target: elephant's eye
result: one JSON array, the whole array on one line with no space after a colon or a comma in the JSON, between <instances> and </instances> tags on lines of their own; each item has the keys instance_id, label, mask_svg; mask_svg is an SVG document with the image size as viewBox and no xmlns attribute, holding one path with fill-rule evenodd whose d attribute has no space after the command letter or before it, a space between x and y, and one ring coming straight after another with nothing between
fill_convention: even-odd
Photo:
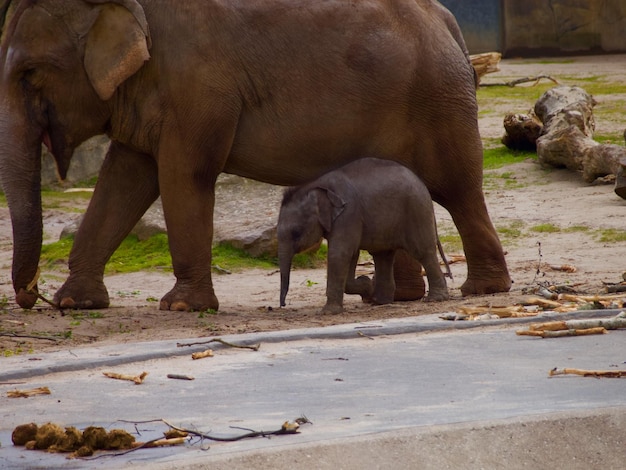
<instances>
[{"instance_id":1,"label":"elephant's eye","mask_svg":"<svg viewBox=\"0 0 626 470\"><path fill-rule=\"evenodd\" d=\"M42 87L44 78L43 74L41 70L33 67L34 68L29 68L25 70L22 74L22 80L26 83L31 87L37 89Z\"/></svg>"}]
</instances>

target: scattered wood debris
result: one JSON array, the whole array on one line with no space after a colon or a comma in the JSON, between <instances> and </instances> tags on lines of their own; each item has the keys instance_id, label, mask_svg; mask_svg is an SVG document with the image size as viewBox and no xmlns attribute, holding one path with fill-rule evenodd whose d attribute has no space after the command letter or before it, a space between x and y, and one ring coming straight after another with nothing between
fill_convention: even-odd
<instances>
[{"instance_id":1,"label":"scattered wood debris","mask_svg":"<svg viewBox=\"0 0 626 470\"><path fill-rule=\"evenodd\" d=\"M115 379L131 381L138 385L142 384L148 373L144 371L140 375L134 376L126 374L122 374L113 372L102 372L107 377Z\"/></svg>"},{"instance_id":2,"label":"scattered wood debris","mask_svg":"<svg viewBox=\"0 0 626 470\"><path fill-rule=\"evenodd\" d=\"M167 378L173 379L184 380L189 380L187 381L195 380L195 378L194 377L189 375L175 374L167 374Z\"/></svg>"},{"instance_id":3,"label":"scattered wood debris","mask_svg":"<svg viewBox=\"0 0 626 470\"><path fill-rule=\"evenodd\" d=\"M495 306L491 304L475 306L460 306L455 313L447 313L440 315L440 319L454 321L464 321L496 319L500 318L531 317L547 311L561 313L583 310L590 310L617 309L626 308L626 294L588 295L576 294L574 289L570 286L540 285L533 291L538 295L529 297L522 302L511 305Z\"/></svg>"},{"instance_id":4,"label":"scattered wood debris","mask_svg":"<svg viewBox=\"0 0 626 470\"><path fill-rule=\"evenodd\" d=\"M260 348L260 344L244 345L246 344L237 344L229 342L218 337L214 337L204 341L187 343L177 343L177 347L188 347L192 346L199 345L209 344L213 342L217 342L226 346L234 348L250 349L257 352ZM192 354L192 359L199 359L205 357L209 357L213 356L213 351L210 349L205 350L205 351Z\"/></svg>"},{"instance_id":5,"label":"scattered wood debris","mask_svg":"<svg viewBox=\"0 0 626 470\"><path fill-rule=\"evenodd\" d=\"M208 344L212 342L217 342L229 347L246 349L250 349L256 351L258 351L260 347L260 344L246 345L232 343L217 337L205 341L189 343L177 343L177 347L186 347L196 345Z\"/></svg>"},{"instance_id":6,"label":"scattered wood debris","mask_svg":"<svg viewBox=\"0 0 626 470\"><path fill-rule=\"evenodd\" d=\"M38 387L38 388L27 390L16 390L7 392L7 398L27 398L32 396L41 395L48 395L52 393L48 387Z\"/></svg>"},{"instance_id":7,"label":"scattered wood debris","mask_svg":"<svg viewBox=\"0 0 626 470\"><path fill-rule=\"evenodd\" d=\"M213 351L214 350L208 349L200 352L192 353L191 357L194 360L200 359L208 357L212 357L214 356Z\"/></svg>"},{"instance_id":8,"label":"scattered wood debris","mask_svg":"<svg viewBox=\"0 0 626 470\"><path fill-rule=\"evenodd\" d=\"M527 330L520 330L516 332L517 335L534 336L545 338L550 338L568 336L578 336L596 334L604 334L609 330L626 328L626 312L622 312L615 316L607 319L584 319L546 322L542 323L532 323Z\"/></svg>"},{"instance_id":9,"label":"scattered wood debris","mask_svg":"<svg viewBox=\"0 0 626 470\"><path fill-rule=\"evenodd\" d=\"M565 368L561 369L555 368L549 371L549 377L561 375L577 375L585 377L604 378L626 378L626 370L587 370L571 368Z\"/></svg>"},{"instance_id":10,"label":"scattered wood debris","mask_svg":"<svg viewBox=\"0 0 626 470\"><path fill-rule=\"evenodd\" d=\"M497 52L487 52L478 54L470 55L470 59L471 63L475 70L479 80L485 75L489 73L497 72L500 70L499 66L501 59L501 53Z\"/></svg>"}]
</instances>

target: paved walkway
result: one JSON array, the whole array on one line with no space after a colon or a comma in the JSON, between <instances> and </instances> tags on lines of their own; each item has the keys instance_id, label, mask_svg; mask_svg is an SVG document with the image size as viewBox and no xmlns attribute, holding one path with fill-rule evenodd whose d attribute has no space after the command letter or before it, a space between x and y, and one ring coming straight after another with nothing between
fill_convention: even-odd
<instances>
[{"instance_id":1,"label":"paved walkway","mask_svg":"<svg viewBox=\"0 0 626 470\"><path fill-rule=\"evenodd\" d=\"M260 351L228 348L212 342L215 357L192 361L190 353L207 348L203 345L181 348L173 341L84 348L1 359L0 380L0 468L124 468L138 465L153 468L391 468L626 468L626 381L622 379L596 379L573 376L547 377L551 368L626 369L626 331L622 330L603 335L548 340L514 335L528 320L502 320L483 322L447 322L433 316L361 324L225 337L229 341L248 344L261 343ZM128 429L143 441L157 437L168 428L160 422L140 423L161 418L173 424L221 436L232 436L246 432L232 427L271 431L304 414L314 423L302 426L299 434L225 442L195 440L185 447L139 450L126 455L83 461L12 446L10 433L17 424L52 422L81 429L89 425ZM48 386L52 395L20 399L7 399L6 391ZM142 385L104 378L103 370L136 375L146 370L149 374ZM616 311L570 313L567 318L616 315ZM174 380L166 377L169 373L192 375L196 380Z\"/></svg>"}]
</instances>

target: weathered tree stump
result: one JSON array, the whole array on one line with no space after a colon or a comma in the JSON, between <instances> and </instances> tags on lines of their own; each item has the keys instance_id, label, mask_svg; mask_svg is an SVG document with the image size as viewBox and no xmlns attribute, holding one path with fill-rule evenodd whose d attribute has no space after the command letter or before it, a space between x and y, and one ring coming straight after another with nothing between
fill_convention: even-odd
<instances>
[{"instance_id":1,"label":"weathered tree stump","mask_svg":"<svg viewBox=\"0 0 626 470\"><path fill-rule=\"evenodd\" d=\"M543 125L533 113L525 114L516 114L510 113L505 116L504 120L505 134L502 139L502 143L509 148L516 150L523 150L536 151L536 142L543 130Z\"/></svg>"},{"instance_id":2,"label":"weathered tree stump","mask_svg":"<svg viewBox=\"0 0 626 470\"><path fill-rule=\"evenodd\" d=\"M626 147L610 144L601 144L593 140L595 125L593 111L596 101L581 87L557 86L544 93L535 104L534 112L527 115L516 115L510 114L505 117L505 128L507 133L502 140L507 147L516 149L529 148L536 144L538 160L541 164L556 167L563 167L580 172L584 180L589 183L600 177L616 175L615 193L626 200ZM542 124L540 136L536 137L536 132L540 125L536 120Z\"/></svg>"},{"instance_id":3,"label":"weathered tree stump","mask_svg":"<svg viewBox=\"0 0 626 470\"><path fill-rule=\"evenodd\" d=\"M486 74L496 72L500 70L499 65L501 58L501 53L497 52L489 52L485 53L470 55L470 60L478 76L479 80Z\"/></svg>"}]
</instances>

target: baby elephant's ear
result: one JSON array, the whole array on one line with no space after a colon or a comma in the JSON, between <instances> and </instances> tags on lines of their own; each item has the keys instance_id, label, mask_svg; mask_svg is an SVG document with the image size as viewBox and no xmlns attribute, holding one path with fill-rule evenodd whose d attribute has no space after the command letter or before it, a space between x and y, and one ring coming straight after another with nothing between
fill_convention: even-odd
<instances>
[{"instance_id":1,"label":"baby elephant's ear","mask_svg":"<svg viewBox=\"0 0 626 470\"><path fill-rule=\"evenodd\" d=\"M326 233L331 231L332 224L341 213L343 211L346 204L344 200L331 190L326 188L318 188L322 194L318 198L318 207L319 221Z\"/></svg>"}]
</instances>

